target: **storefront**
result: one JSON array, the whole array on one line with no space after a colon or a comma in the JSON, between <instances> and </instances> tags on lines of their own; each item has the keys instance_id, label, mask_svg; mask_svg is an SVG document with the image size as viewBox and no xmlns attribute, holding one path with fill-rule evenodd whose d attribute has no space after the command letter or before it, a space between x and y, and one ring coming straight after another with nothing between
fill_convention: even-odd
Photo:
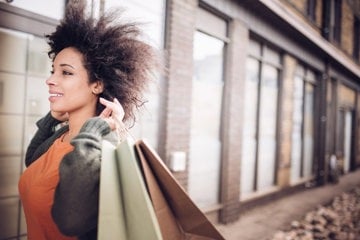
<instances>
[{"instance_id":1,"label":"storefront","mask_svg":"<svg viewBox=\"0 0 360 240\"><path fill-rule=\"evenodd\" d=\"M266 0L252 1L184 0L130 1L115 1L105 0L101 6L89 2L94 16L101 9L107 9L119 4L127 9L125 17L136 21L145 22L143 26L151 43L164 51L165 75L160 77L148 96L149 102L135 127L131 130L135 136L147 138L194 201L212 221L226 223L237 220L244 209L296 191L333 182L331 158L335 160L339 175L349 173L360 166L359 139L359 92L360 88L359 39L354 33L359 33L359 16L354 13L348 1L342 1L342 19L332 0L329 6L323 8L322 1L278 1ZM0 223L0 239L26 239L25 225L17 190L17 181L24 168L22 160L28 143L35 130L35 121L48 111L46 79L51 66L46 55L46 44L43 37L45 33L52 31L63 14L64 1L54 1L58 6L55 13L39 8L34 9L15 0L12 4L0 3L0 131L0 214L8 221ZM322 18L335 20L322 26Z\"/></svg>"}]
</instances>

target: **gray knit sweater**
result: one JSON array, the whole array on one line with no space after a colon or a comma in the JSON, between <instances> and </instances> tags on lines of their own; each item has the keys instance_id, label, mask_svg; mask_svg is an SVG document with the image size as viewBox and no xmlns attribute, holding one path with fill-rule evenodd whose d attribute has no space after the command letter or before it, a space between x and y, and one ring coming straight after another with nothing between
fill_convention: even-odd
<instances>
[{"instance_id":1,"label":"gray knit sweater","mask_svg":"<svg viewBox=\"0 0 360 240\"><path fill-rule=\"evenodd\" d=\"M105 138L115 143L116 139L115 134L110 134L111 130L108 124L102 119L97 116L86 121L82 127L78 135L71 140L70 144L74 146L74 150L65 155L60 164L59 171L59 182L56 188L52 210L52 217L62 233L71 236L78 236L79 239L97 239L97 233L98 209L101 150L102 139ZM60 122L48 114L37 122L38 130L29 145L26 154L25 164L28 166L38 159L42 154L46 152L55 140L68 130L68 125L56 130L55 127Z\"/></svg>"}]
</instances>

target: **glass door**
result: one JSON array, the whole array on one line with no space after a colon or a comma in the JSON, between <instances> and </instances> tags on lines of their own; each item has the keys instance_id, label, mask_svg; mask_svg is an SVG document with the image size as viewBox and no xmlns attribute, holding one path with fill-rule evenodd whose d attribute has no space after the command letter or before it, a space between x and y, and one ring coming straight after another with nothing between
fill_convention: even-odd
<instances>
[{"instance_id":1,"label":"glass door","mask_svg":"<svg viewBox=\"0 0 360 240\"><path fill-rule=\"evenodd\" d=\"M200 207L208 207L217 204L219 200L220 174L221 160L221 141L220 137L221 115L221 110L223 94L223 64L224 42L201 32L197 31L194 37L194 68L192 98L191 138L190 143L189 168L189 194Z\"/></svg>"},{"instance_id":2,"label":"glass door","mask_svg":"<svg viewBox=\"0 0 360 240\"><path fill-rule=\"evenodd\" d=\"M242 135L243 140L241 164L240 193L240 198L245 199L250 197L254 194L262 193L271 191L275 188L276 170L277 139L279 80L279 76L281 64L281 56L278 52L255 40L250 40L249 53L246 64L246 71L244 105L244 118Z\"/></svg>"}]
</instances>

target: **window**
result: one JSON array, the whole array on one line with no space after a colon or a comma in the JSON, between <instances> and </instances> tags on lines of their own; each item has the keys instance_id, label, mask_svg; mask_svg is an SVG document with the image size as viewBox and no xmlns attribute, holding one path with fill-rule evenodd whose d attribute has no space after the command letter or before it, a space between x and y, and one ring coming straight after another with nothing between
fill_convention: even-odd
<instances>
[{"instance_id":1,"label":"window","mask_svg":"<svg viewBox=\"0 0 360 240\"><path fill-rule=\"evenodd\" d=\"M353 143L356 124L355 118L356 100L356 90L350 87L340 83L337 88L338 104L336 122L337 120L336 137L336 156L340 159L342 163L341 167L343 172L346 173L350 171L354 156L353 153L354 143Z\"/></svg>"},{"instance_id":2,"label":"window","mask_svg":"<svg viewBox=\"0 0 360 240\"><path fill-rule=\"evenodd\" d=\"M322 31L323 35L326 39L335 43L340 44L341 38L341 29L342 7L342 0L324 0L323 3L323 24Z\"/></svg>"},{"instance_id":3,"label":"window","mask_svg":"<svg viewBox=\"0 0 360 240\"><path fill-rule=\"evenodd\" d=\"M125 21L133 21L147 24L139 25L145 34L143 36L145 41L157 48L162 50L164 43L164 35L165 9L166 1L164 0L143 1L139 0L123 1L111 0L103 1L105 11L109 10L113 7L120 7L125 10L122 14L122 18ZM144 111L137 115L137 122L130 130L131 134L139 138L146 138L152 146L158 146L159 142L160 115L161 107L161 93L159 93L159 86L163 85L161 77L155 76L157 77L154 82L150 86L150 91L146 92L146 99L148 100L145 105ZM92 1L92 4L97 4L101 1Z\"/></svg>"},{"instance_id":4,"label":"window","mask_svg":"<svg viewBox=\"0 0 360 240\"><path fill-rule=\"evenodd\" d=\"M294 86L293 93L293 108L291 144L291 182L294 183L301 181L303 179L307 179L313 177L313 171L314 139L314 112L315 90L315 86L316 80L315 73L301 66L298 66L293 82Z\"/></svg>"},{"instance_id":5,"label":"window","mask_svg":"<svg viewBox=\"0 0 360 240\"><path fill-rule=\"evenodd\" d=\"M316 6L317 0L308 0L307 3L307 15L309 19L313 22L316 22Z\"/></svg>"},{"instance_id":6,"label":"window","mask_svg":"<svg viewBox=\"0 0 360 240\"><path fill-rule=\"evenodd\" d=\"M341 108L338 110L337 129L338 133L337 138L337 142L338 142L336 150L337 157L341 159L342 161L342 169L343 173L348 173L351 169L351 160L352 156L351 155L353 142L352 144L353 134L352 135L353 130L353 118L354 112L350 109L345 108Z\"/></svg>"},{"instance_id":7,"label":"window","mask_svg":"<svg viewBox=\"0 0 360 240\"><path fill-rule=\"evenodd\" d=\"M278 89L281 58L279 53L263 44L250 39L250 54L247 60L246 66L245 93L243 139L242 157L241 166L241 198L245 197L250 194L259 191L265 191L271 188L275 184L277 136Z\"/></svg>"},{"instance_id":8,"label":"window","mask_svg":"<svg viewBox=\"0 0 360 240\"><path fill-rule=\"evenodd\" d=\"M47 0L39 0L33 1L18 0L14 1L10 1L10 5L38 14L52 18L59 20L63 17L63 15L65 7L65 1L63 0L52 0L51 2L51 6L49 5Z\"/></svg>"},{"instance_id":9,"label":"window","mask_svg":"<svg viewBox=\"0 0 360 240\"><path fill-rule=\"evenodd\" d=\"M358 61L360 61L360 18L355 16L354 17L354 38L353 43L354 41L353 47L354 45L353 53L353 57Z\"/></svg>"},{"instance_id":10,"label":"window","mask_svg":"<svg viewBox=\"0 0 360 240\"><path fill-rule=\"evenodd\" d=\"M48 90L44 79L48 78L51 67L51 62L46 53L48 47L45 40L36 36L12 30L0 28L0 50L1 54L0 63L0 134L0 211L1 217L7 221L0 221L0 239L20 239L20 236L26 236L26 225L22 209L18 195L18 182L20 175L23 170L24 152L30 140L37 129L35 122L49 111L48 100ZM16 95L16 101L13 100Z\"/></svg>"},{"instance_id":11,"label":"window","mask_svg":"<svg viewBox=\"0 0 360 240\"><path fill-rule=\"evenodd\" d=\"M218 203L220 176L221 150L220 126L223 85L223 52L224 44L222 41L200 32L196 32L194 40L194 62L195 66L194 71L192 97L191 139L190 144L189 179L189 195L202 207L208 207Z\"/></svg>"},{"instance_id":12,"label":"window","mask_svg":"<svg viewBox=\"0 0 360 240\"><path fill-rule=\"evenodd\" d=\"M214 208L219 204L221 169L221 156L222 142L220 137L223 96L224 79L223 74L224 59L226 43L216 36L225 37L227 24L225 20L203 9L198 8L197 29L194 34L193 54L194 68L192 84L192 96L190 140L189 161L189 177L188 192L192 199L202 208ZM211 25L205 24L212 21Z\"/></svg>"}]
</instances>

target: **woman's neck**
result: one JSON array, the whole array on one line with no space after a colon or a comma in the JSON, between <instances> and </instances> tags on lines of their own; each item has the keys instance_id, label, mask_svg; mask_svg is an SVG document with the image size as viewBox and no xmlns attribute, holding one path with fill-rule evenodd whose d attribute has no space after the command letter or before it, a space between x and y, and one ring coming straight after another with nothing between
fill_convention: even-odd
<instances>
[{"instance_id":1,"label":"woman's neck","mask_svg":"<svg viewBox=\"0 0 360 240\"><path fill-rule=\"evenodd\" d=\"M88 119L94 117L95 115L95 113L87 113L83 114L75 113L69 113L69 118L68 122L69 126L69 130L65 136L64 139L64 141L70 142L72 138L76 136L80 131L81 128Z\"/></svg>"}]
</instances>

